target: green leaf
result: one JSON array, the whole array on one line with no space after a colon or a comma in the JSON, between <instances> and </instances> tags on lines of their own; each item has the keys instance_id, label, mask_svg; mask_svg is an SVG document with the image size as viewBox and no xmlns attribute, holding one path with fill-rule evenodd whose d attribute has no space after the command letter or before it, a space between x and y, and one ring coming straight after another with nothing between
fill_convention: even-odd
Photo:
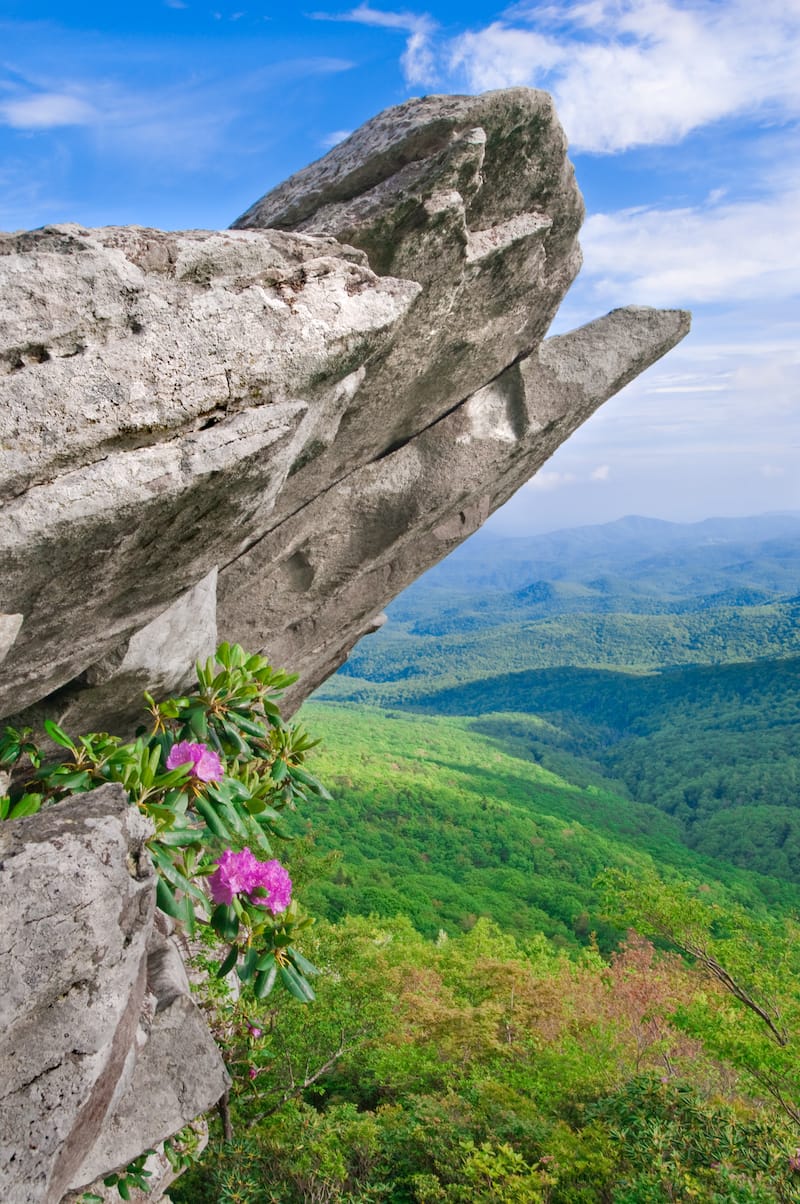
<instances>
[{"instance_id":1,"label":"green leaf","mask_svg":"<svg viewBox=\"0 0 800 1204\"><path fill-rule=\"evenodd\" d=\"M11 809L8 818L13 820L37 813L42 807L43 796L41 794L32 793L23 795Z\"/></svg>"},{"instance_id":2,"label":"green leaf","mask_svg":"<svg viewBox=\"0 0 800 1204\"><path fill-rule=\"evenodd\" d=\"M53 742L75 753L77 752L75 746L69 737L56 723L46 718L43 725L47 734Z\"/></svg>"},{"instance_id":3,"label":"green leaf","mask_svg":"<svg viewBox=\"0 0 800 1204\"><path fill-rule=\"evenodd\" d=\"M288 767L283 759L278 758L271 767L269 776L272 781L279 783L287 777L289 773Z\"/></svg>"},{"instance_id":4,"label":"green leaf","mask_svg":"<svg viewBox=\"0 0 800 1204\"><path fill-rule=\"evenodd\" d=\"M267 968L257 971L254 979L253 988L256 998L263 999L271 993L277 978L278 966L273 956L271 965Z\"/></svg>"},{"instance_id":5,"label":"green leaf","mask_svg":"<svg viewBox=\"0 0 800 1204\"><path fill-rule=\"evenodd\" d=\"M206 798L199 796L194 801L194 806L199 815L203 818L210 832L230 844L233 838L233 834L224 821L217 808Z\"/></svg>"},{"instance_id":6,"label":"green leaf","mask_svg":"<svg viewBox=\"0 0 800 1204\"><path fill-rule=\"evenodd\" d=\"M320 970L316 967L294 948L291 946L287 948L287 952L295 966L302 975L307 975L316 976L320 974Z\"/></svg>"},{"instance_id":7,"label":"green leaf","mask_svg":"<svg viewBox=\"0 0 800 1204\"><path fill-rule=\"evenodd\" d=\"M204 706L195 706L190 709L187 714L185 720L191 730L200 740L205 741L208 737L208 717L207 712Z\"/></svg>"},{"instance_id":8,"label":"green leaf","mask_svg":"<svg viewBox=\"0 0 800 1204\"><path fill-rule=\"evenodd\" d=\"M239 752L249 759L253 754L251 749L234 726L224 718L220 718L218 722L225 734L235 746Z\"/></svg>"},{"instance_id":9,"label":"green leaf","mask_svg":"<svg viewBox=\"0 0 800 1204\"><path fill-rule=\"evenodd\" d=\"M22 749L21 744L17 742L11 742L0 745L0 764L12 764L18 760L21 755Z\"/></svg>"},{"instance_id":10,"label":"green leaf","mask_svg":"<svg viewBox=\"0 0 800 1204\"><path fill-rule=\"evenodd\" d=\"M203 834L200 829L187 827L176 827L170 830L159 832L155 842L168 847L185 847L195 844L203 844Z\"/></svg>"},{"instance_id":11,"label":"green leaf","mask_svg":"<svg viewBox=\"0 0 800 1204\"><path fill-rule=\"evenodd\" d=\"M160 822L163 826L169 828L173 827L176 817L174 811L169 807L160 804L145 802L144 807L147 815L155 820Z\"/></svg>"},{"instance_id":12,"label":"green leaf","mask_svg":"<svg viewBox=\"0 0 800 1204\"><path fill-rule=\"evenodd\" d=\"M156 885L156 899L158 907L168 915L179 920L183 918L183 912L170 886L159 876Z\"/></svg>"},{"instance_id":13,"label":"green leaf","mask_svg":"<svg viewBox=\"0 0 800 1204\"><path fill-rule=\"evenodd\" d=\"M228 954L215 972L216 978L223 978L233 970L237 963L239 955L239 947L235 945L230 949Z\"/></svg>"},{"instance_id":14,"label":"green leaf","mask_svg":"<svg viewBox=\"0 0 800 1204\"><path fill-rule=\"evenodd\" d=\"M240 979L244 982L249 980L255 972L259 958L258 951L254 948L250 948L247 952L241 964L237 969L237 973Z\"/></svg>"},{"instance_id":15,"label":"green leaf","mask_svg":"<svg viewBox=\"0 0 800 1204\"><path fill-rule=\"evenodd\" d=\"M220 904L211 912L210 923L213 929L225 940L233 941L238 934L240 925L239 918L235 910L231 905Z\"/></svg>"},{"instance_id":16,"label":"green leaf","mask_svg":"<svg viewBox=\"0 0 800 1204\"><path fill-rule=\"evenodd\" d=\"M332 797L325 787L312 775L299 766L292 766L290 770L290 774L294 779L298 780L306 785L316 794L325 801L333 801Z\"/></svg>"},{"instance_id":17,"label":"green leaf","mask_svg":"<svg viewBox=\"0 0 800 1204\"><path fill-rule=\"evenodd\" d=\"M130 1191L126 1179L120 1178L117 1184L117 1189L121 1198L126 1201L130 1201Z\"/></svg>"},{"instance_id":18,"label":"green leaf","mask_svg":"<svg viewBox=\"0 0 800 1204\"><path fill-rule=\"evenodd\" d=\"M239 711L231 710L229 713L230 719L234 722L246 733L253 736L263 738L267 737L267 728L262 724L240 713Z\"/></svg>"},{"instance_id":19,"label":"green leaf","mask_svg":"<svg viewBox=\"0 0 800 1204\"><path fill-rule=\"evenodd\" d=\"M154 778L154 784L161 790L168 790L176 786L185 784L191 775L191 763L187 762L175 768Z\"/></svg>"},{"instance_id":20,"label":"green leaf","mask_svg":"<svg viewBox=\"0 0 800 1204\"><path fill-rule=\"evenodd\" d=\"M285 986L294 997L303 1002L311 1002L315 1000L316 996L310 985L302 975L295 970L293 966L287 963L280 966L280 975Z\"/></svg>"},{"instance_id":21,"label":"green leaf","mask_svg":"<svg viewBox=\"0 0 800 1204\"><path fill-rule=\"evenodd\" d=\"M150 849L152 857L158 869L171 884L194 898L205 907L209 901L203 891L182 872L174 863L166 850L159 848L157 844L153 844Z\"/></svg>"},{"instance_id":22,"label":"green leaf","mask_svg":"<svg viewBox=\"0 0 800 1204\"><path fill-rule=\"evenodd\" d=\"M70 791L74 793L80 793L91 789L92 778L88 771L68 771L65 766L49 775L52 783L60 790Z\"/></svg>"}]
</instances>

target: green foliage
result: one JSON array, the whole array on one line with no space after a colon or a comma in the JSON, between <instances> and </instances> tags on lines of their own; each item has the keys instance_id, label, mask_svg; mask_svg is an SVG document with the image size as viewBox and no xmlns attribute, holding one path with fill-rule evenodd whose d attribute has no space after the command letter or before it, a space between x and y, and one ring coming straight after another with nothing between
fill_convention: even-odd
<instances>
[{"instance_id":1,"label":"green foliage","mask_svg":"<svg viewBox=\"0 0 800 1204\"><path fill-rule=\"evenodd\" d=\"M722 1064L672 1019L680 1006L703 1006L705 975L635 938L607 963L591 951L575 960L539 941L527 950L485 920L457 938L428 942L406 921L351 917L335 925L320 923L309 936L309 952L321 969L317 1005L302 1015L277 996L260 1012L249 1004L239 1017L239 1058L256 1072L236 1075L231 1101L232 1136L214 1123L209 1154L170 1190L176 1204L301 1204L307 1200L353 1204L468 1204L472 1201L542 1204L660 1204L680 1200L711 1204L796 1204L800 1197L792 1164L797 1131L769 1098L751 1098L730 1064Z\"/></svg>"},{"instance_id":2,"label":"green foliage","mask_svg":"<svg viewBox=\"0 0 800 1204\"><path fill-rule=\"evenodd\" d=\"M593 776L581 786L531 761L524 746L482 732L481 721L391 713L314 703L305 706L301 716L323 738L313 768L328 784L334 800L312 799L305 813L313 823L318 848L342 854L331 876L312 883L307 896L315 911L332 919L348 914L409 915L421 932L434 938L440 929L455 935L486 915L522 939L541 933L571 947L587 943L593 930L604 950L615 947L621 931L603 919L594 879L608 865L646 870L657 864L719 888L720 881L742 902L755 909L792 906L795 890L698 856L682 844L680 824L653 807L637 805ZM525 716L504 716L497 724L508 732L524 730Z\"/></svg>"},{"instance_id":3,"label":"green foliage","mask_svg":"<svg viewBox=\"0 0 800 1204\"><path fill-rule=\"evenodd\" d=\"M7 727L0 741L0 764L16 771L17 784L0 802L0 817L11 820L110 782L121 783L133 804L154 824L154 834L147 843L158 876L157 905L192 933L199 917L231 947L221 956L220 974L236 968L241 981L250 984L257 997L265 997L278 981L296 998L306 1003L315 997L308 979L314 968L294 946L311 921L294 900L273 912L263 889L237 887L214 908L202 881L217 870L220 852L244 855L252 848L262 859L272 857L274 841L291 841L281 814L312 797L330 797L303 763L314 743L300 725L285 726L275 701L294 678L274 669L259 655L248 656L240 646L223 643L205 665L198 665L196 692L158 703L146 693L151 725L128 742L106 733L91 733L75 740L49 719L44 725L49 742L69 754L67 759L49 763L31 731ZM192 750L207 763L191 761Z\"/></svg>"},{"instance_id":4,"label":"green foliage","mask_svg":"<svg viewBox=\"0 0 800 1204\"><path fill-rule=\"evenodd\" d=\"M694 961L708 976L710 987L701 1000L685 1001L676 1011L676 1022L724 1061L740 1069L752 1079L758 1090L768 1092L793 1123L800 1125L800 1067L797 1062L800 1045L800 928L795 921L753 916L743 908L730 905L722 908L690 885L679 883L664 884L654 877L644 878L609 869L600 881L610 910L640 931L668 942Z\"/></svg>"},{"instance_id":5,"label":"green foliage","mask_svg":"<svg viewBox=\"0 0 800 1204\"><path fill-rule=\"evenodd\" d=\"M508 714L515 715L517 750L573 783L594 785L661 809L678 820L681 840L705 855L800 884L797 744L800 733L800 526L796 515L717 521L684 527L638 519L530 539L470 541L390 606L390 624L358 646L341 672L322 687L317 697L427 713L478 717L481 731L493 732L504 750L509 749Z\"/></svg>"}]
</instances>

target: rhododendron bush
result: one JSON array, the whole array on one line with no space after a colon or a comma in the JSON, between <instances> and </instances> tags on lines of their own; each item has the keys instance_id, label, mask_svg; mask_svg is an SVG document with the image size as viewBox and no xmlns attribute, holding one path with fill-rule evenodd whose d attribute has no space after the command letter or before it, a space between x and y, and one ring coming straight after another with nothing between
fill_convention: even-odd
<instances>
[{"instance_id":1,"label":"rhododendron bush","mask_svg":"<svg viewBox=\"0 0 800 1204\"><path fill-rule=\"evenodd\" d=\"M286 844L291 838L281 825L281 812L314 795L330 797L304 766L306 754L316 744L300 726L284 724L275 700L296 678L273 669L261 655L247 655L240 646L223 643L205 665L198 665L195 693L158 702L145 693L149 720L129 743L106 733L92 733L74 739L50 720L43 725L51 742L67 754L57 761L47 759L32 730L7 726L0 740L0 765L11 771L12 790L0 798L0 819L15 819L109 782L121 783L133 804L152 820L156 831L148 843L157 874L157 899L160 907L193 935L199 925L221 948L215 969L220 978L235 970L257 999L265 998L279 982L296 998L307 1003L315 997L308 979L317 972L295 947L295 940L312 921L293 898L290 873L274 854L274 843Z\"/></svg>"}]
</instances>

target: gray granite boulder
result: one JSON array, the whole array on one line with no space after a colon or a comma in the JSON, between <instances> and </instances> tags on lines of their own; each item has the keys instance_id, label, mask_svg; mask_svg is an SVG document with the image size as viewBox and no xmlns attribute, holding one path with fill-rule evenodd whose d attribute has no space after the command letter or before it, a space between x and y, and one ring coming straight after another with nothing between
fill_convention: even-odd
<instances>
[{"instance_id":1,"label":"gray granite boulder","mask_svg":"<svg viewBox=\"0 0 800 1204\"><path fill-rule=\"evenodd\" d=\"M671 348L689 329L681 311L622 310L567 336L546 340L546 331L581 262L577 236L584 209L551 100L545 93L513 89L474 97L426 97L387 111L257 203L227 233L63 226L0 237L0 283L6 303L0 323L0 657L4 656L0 715L50 716L73 728L129 729L143 687L180 688L196 656L210 651L216 637L238 640L301 674L290 709L337 666L391 598L477 528L600 403Z\"/></svg>"},{"instance_id":2,"label":"gray granite boulder","mask_svg":"<svg viewBox=\"0 0 800 1204\"><path fill-rule=\"evenodd\" d=\"M65 1193L119 1167L176 1132L219 1099L229 1083L220 1055L191 997L179 956L156 925L155 880L145 841L152 827L129 802L121 786L111 785L73 798L31 817L0 824L0 981L0 1199L6 1204L57 1204Z\"/></svg>"}]
</instances>

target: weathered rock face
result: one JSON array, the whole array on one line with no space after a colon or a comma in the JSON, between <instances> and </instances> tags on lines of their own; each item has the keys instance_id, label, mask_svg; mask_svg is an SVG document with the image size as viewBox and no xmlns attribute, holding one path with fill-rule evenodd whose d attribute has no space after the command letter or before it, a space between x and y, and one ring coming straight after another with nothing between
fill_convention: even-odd
<instances>
[{"instance_id":1,"label":"weathered rock face","mask_svg":"<svg viewBox=\"0 0 800 1204\"><path fill-rule=\"evenodd\" d=\"M682 311L620 310L567 336L542 341L580 262L577 238L583 207L549 96L524 88L473 97L428 97L383 113L326 156L265 197L225 233L60 227L0 238L0 283L8 312L0 331L0 404L2 577L0 581L0 715L35 706L69 726L125 727L144 685L172 689L220 633L302 674L288 704L294 706L342 661L390 598L469 535L530 476L598 405L673 346L689 329Z\"/></svg>"},{"instance_id":2,"label":"weathered rock face","mask_svg":"<svg viewBox=\"0 0 800 1204\"><path fill-rule=\"evenodd\" d=\"M0 982L0 1199L9 1204L56 1204L68 1189L81 1187L153 1147L214 1104L229 1084L223 1064L199 1011L190 998L179 954L155 924L155 880L144 842L152 830L118 786L105 786L28 818L0 825Z\"/></svg>"}]
</instances>

